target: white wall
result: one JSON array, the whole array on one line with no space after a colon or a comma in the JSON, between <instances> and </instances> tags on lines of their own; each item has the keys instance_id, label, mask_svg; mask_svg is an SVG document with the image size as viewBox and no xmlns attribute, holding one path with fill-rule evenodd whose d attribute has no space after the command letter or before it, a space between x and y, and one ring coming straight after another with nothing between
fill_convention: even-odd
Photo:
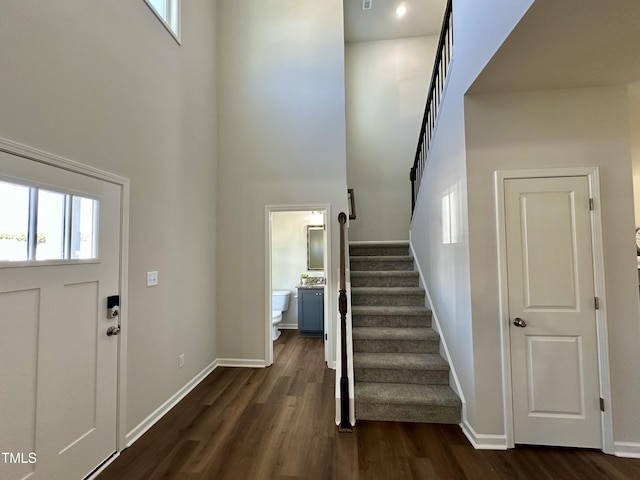
<instances>
[{"instance_id":1,"label":"white wall","mask_svg":"<svg viewBox=\"0 0 640 480\"><path fill-rule=\"evenodd\" d=\"M640 438L640 415L637 410L640 387L636 366L640 364L640 313L638 309L637 270L633 231L634 223L628 100L627 87L596 88L524 93L468 96L466 102L467 121L466 125L471 281L476 378L483 378L476 387L477 402L487 413L501 403L500 341L497 322L499 318L496 231L493 171L511 169L586 166L600 166L606 283L615 440L639 442ZM490 425L486 415L477 424L484 430L497 427Z\"/></svg>"},{"instance_id":2,"label":"white wall","mask_svg":"<svg viewBox=\"0 0 640 480\"><path fill-rule=\"evenodd\" d=\"M207 0L189 0L182 5L182 46L178 46L142 0L43 2L39 0L10 0L0 3L0 109L0 136L130 178L131 184L128 344L127 431L133 428L216 358L215 317L215 292L216 130L215 3ZM159 270L159 287L145 288L146 271ZM178 354L185 353L185 368L178 370Z\"/></svg>"},{"instance_id":3,"label":"white wall","mask_svg":"<svg viewBox=\"0 0 640 480\"><path fill-rule=\"evenodd\" d=\"M349 230L350 239L355 241L408 240L411 202L408 173L414 158L438 41L438 36L429 36L380 41L350 43L346 45L347 155L347 171L349 187L354 188L357 205L357 221L351 222Z\"/></svg>"},{"instance_id":4,"label":"white wall","mask_svg":"<svg viewBox=\"0 0 640 480\"><path fill-rule=\"evenodd\" d=\"M474 344L477 340L474 336L495 336L495 331L474 332L472 318L472 309L498 300L480 297L471 299L468 214L467 184L476 180L467 175L467 162L465 149L464 94L512 29L533 2L529 0L493 0L479 3L472 0L459 0L454 2L454 58L449 74L446 94L444 98L423 181L411 225L410 236L416 255L416 261L421 269L442 329L441 333L449 349L466 402L466 420L475 433L489 435L500 435L504 433L502 413L492 404L489 409L475 391L485 379L476 373L477 368L482 370L484 366L475 364ZM456 244L442 244L442 195L455 186L459 196L460 235ZM479 295L481 286L477 284L475 293Z\"/></svg>"},{"instance_id":5,"label":"white wall","mask_svg":"<svg viewBox=\"0 0 640 480\"><path fill-rule=\"evenodd\" d=\"M297 286L300 282L300 275L305 272L311 276L324 276L324 272L315 270L307 271L307 227L310 223L310 211L296 211L292 212L274 212L272 216L272 290L291 290L290 305L288 311L284 312L282 321L280 325L281 328L298 328L297 301Z\"/></svg>"},{"instance_id":6,"label":"white wall","mask_svg":"<svg viewBox=\"0 0 640 480\"><path fill-rule=\"evenodd\" d=\"M344 102L344 54L342 1L280 0L220 0L218 4L219 47L218 52L219 108L218 112L219 164L218 219L218 273L221 280L218 284L218 347L221 358L263 361L266 357L267 286L265 268L266 232L265 207L269 205L288 205L327 204L332 207L328 223L333 225L331 241L334 253L338 251L337 213L346 210L346 168ZM334 282L327 288L329 305L337 305L337 278L334 274ZM332 257L331 270L338 271L338 254ZM335 311L331 309L331 329L335 323Z\"/></svg>"},{"instance_id":7,"label":"white wall","mask_svg":"<svg viewBox=\"0 0 640 480\"><path fill-rule=\"evenodd\" d=\"M629 102L630 124L631 146L633 177L635 216L635 224L636 228L640 228L640 82L629 85Z\"/></svg>"}]
</instances>

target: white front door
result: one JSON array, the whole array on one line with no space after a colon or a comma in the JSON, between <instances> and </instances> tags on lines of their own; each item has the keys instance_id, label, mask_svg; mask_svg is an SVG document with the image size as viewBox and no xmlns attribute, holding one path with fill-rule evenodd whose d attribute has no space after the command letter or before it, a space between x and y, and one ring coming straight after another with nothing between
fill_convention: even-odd
<instances>
[{"instance_id":1,"label":"white front door","mask_svg":"<svg viewBox=\"0 0 640 480\"><path fill-rule=\"evenodd\" d=\"M0 216L0 383L0 443L3 452L12 454L0 460L0 478L7 480L81 479L115 452L118 335L107 336L107 328L118 326L118 318L107 319L107 296L119 295L121 198L120 186L0 152L0 197L4 203Z\"/></svg>"},{"instance_id":2,"label":"white front door","mask_svg":"<svg viewBox=\"0 0 640 480\"><path fill-rule=\"evenodd\" d=\"M512 179L505 180L505 212L511 359L512 372L514 435L515 443L600 448L602 444L594 287L593 260L588 178L584 176L571 177Z\"/></svg>"}]
</instances>

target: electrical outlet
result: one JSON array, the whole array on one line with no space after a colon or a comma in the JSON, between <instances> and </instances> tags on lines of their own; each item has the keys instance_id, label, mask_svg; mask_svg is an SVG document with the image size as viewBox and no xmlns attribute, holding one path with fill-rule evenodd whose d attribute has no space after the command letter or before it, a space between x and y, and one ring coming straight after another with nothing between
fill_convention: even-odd
<instances>
[{"instance_id":1,"label":"electrical outlet","mask_svg":"<svg viewBox=\"0 0 640 480\"><path fill-rule=\"evenodd\" d=\"M186 355L183 354L179 355L179 368L183 368L184 366L185 360L185 356Z\"/></svg>"},{"instance_id":2,"label":"electrical outlet","mask_svg":"<svg viewBox=\"0 0 640 480\"><path fill-rule=\"evenodd\" d=\"M152 272L147 272L147 284L146 282L147 287L157 286L158 284L158 271L150 271Z\"/></svg>"}]
</instances>

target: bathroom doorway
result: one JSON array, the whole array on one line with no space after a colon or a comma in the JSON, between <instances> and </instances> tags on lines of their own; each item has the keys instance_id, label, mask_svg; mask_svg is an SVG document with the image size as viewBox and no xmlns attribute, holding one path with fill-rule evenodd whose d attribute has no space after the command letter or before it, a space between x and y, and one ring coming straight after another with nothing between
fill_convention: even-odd
<instances>
[{"instance_id":1,"label":"bathroom doorway","mask_svg":"<svg viewBox=\"0 0 640 480\"><path fill-rule=\"evenodd\" d=\"M290 331L295 330L297 335L317 337L319 342L324 340L325 362L329 362L332 340L334 335L330 321L331 289L326 286L330 284L330 232L327 220L330 216L330 207L326 205L295 205L291 206L266 206L267 266L266 264L265 323L266 366L271 365L274 361L274 346L279 347L279 331L291 335ZM321 292L316 301L317 308L321 308L321 319L311 332L304 329L309 327L301 324L298 314L300 297L298 291L308 286L315 292ZM283 311L274 311L287 303L282 301L289 291L288 308Z\"/></svg>"}]
</instances>

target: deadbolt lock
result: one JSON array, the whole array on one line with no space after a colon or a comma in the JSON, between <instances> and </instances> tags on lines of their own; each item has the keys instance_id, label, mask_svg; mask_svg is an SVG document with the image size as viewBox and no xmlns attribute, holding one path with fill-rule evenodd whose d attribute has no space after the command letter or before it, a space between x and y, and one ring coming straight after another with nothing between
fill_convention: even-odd
<instances>
[{"instance_id":1,"label":"deadbolt lock","mask_svg":"<svg viewBox=\"0 0 640 480\"><path fill-rule=\"evenodd\" d=\"M107 299L107 319L113 319L118 318L119 314L119 296L118 295L114 296L109 296Z\"/></svg>"}]
</instances>

